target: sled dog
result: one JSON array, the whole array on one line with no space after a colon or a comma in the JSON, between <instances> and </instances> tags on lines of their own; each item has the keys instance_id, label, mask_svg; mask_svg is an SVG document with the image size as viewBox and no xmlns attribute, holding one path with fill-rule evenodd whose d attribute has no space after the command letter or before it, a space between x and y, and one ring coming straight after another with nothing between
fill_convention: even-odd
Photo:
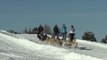
<instances>
[{"instance_id":1,"label":"sled dog","mask_svg":"<svg viewBox=\"0 0 107 60\"><path fill-rule=\"evenodd\" d=\"M67 40L67 44L65 45L72 47L72 48L76 48L78 44L78 41L77 43L75 38L73 41Z\"/></svg>"},{"instance_id":2,"label":"sled dog","mask_svg":"<svg viewBox=\"0 0 107 60\"><path fill-rule=\"evenodd\" d=\"M60 39L48 38L50 37L46 38L46 40L45 40L49 45L53 45L58 46L62 45L62 43Z\"/></svg>"},{"instance_id":3,"label":"sled dog","mask_svg":"<svg viewBox=\"0 0 107 60\"><path fill-rule=\"evenodd\" d=\"M45 41L46 42L50 45L59 46L67 47L68 46L69 47L76 48L78 44L76 41L76 39L72 40L74 41L67 40L63 40L51 38L47 37Z\"/></svg>"}]
</instances>

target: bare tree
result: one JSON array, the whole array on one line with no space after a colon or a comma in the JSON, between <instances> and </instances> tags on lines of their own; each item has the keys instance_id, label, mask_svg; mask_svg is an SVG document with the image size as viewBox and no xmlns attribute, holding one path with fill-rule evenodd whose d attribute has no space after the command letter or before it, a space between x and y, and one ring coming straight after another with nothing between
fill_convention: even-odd
<instances>
[{"instance_id":1,"label":"bare tree","mask_svg":"<svg viewBox=\"0 0 107 60\"><path fill-rule=\"evenodd\" d=\"M7 32L15 34L17 34L19 33L15 31L11 29L7 31Z\"/></svg>"},{"instance_id":2,"label":"bare tree","mask_svg":"<svg viewBox=\"0 0 107 60\"><path fill-rule=\"evenodd\" d=\"M107 36L106 34L105 38L104 38L100 41L103 43L107 43Z\"/></svg>"},{"instance_id":3,"label":"bare tree","mask_svg":"<svg viewBox=\"0 0 107 60\"><path fill-rule=\"evenodd\" d=\"M28 29L26 27L25 30L24 29L23 33L28 33Z\"/></svg>"},{"instance_id":4,"label":"bare tree","mask_svg":"<svg viewBox=\"0 0 107 60\"><path fill-rule=\"evenodd\" d=\"M52 34L52 30L50 26L46 24L42 27L44 28L44 33L51 34Z\"/></svg>"},{"instance_id":5,"label":"bare tree","mask_svg":"<svg viewBox=\"0 0 107 60\"><path fill-rule=\"evenodd\" d=\"M32 30L33 35L34 34L37 34L38 32L38 28L36 27L35 26Z\"/></svg>"},{"instance_id":6,"label":"bare tree","mask_svg":"<svg viewBox=\"0 0 107 60\"><path fill-rule=\"evenodd\" d=\"M29 28L28 34L32 34L32 30L33 29Z\"/></svg>"}]
</instances>

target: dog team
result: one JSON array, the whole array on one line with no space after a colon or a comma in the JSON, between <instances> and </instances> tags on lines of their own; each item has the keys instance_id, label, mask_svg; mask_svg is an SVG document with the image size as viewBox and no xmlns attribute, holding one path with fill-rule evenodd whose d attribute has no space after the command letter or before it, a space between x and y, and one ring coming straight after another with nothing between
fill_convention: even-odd
<instances>
[{"instance_id":1,"label":"dog team","mask_svg":"<svg viewBox=\"0 0 107 60\"><path fill-rule=\"evenodd\" d=\"M43 34L44 29L41 25L39 26L37 35L39 39L46 42L50 45L54 45L63 46L68 46L76 48L78 44L76 41L75 34L75 29L73 25L71 25L71 27L69 31L70 32L67 32L67 28L65 24L62 25L61 30L59 28L57 24L53 27L53 32L52 37L49 37L45 34ZM59 37L60 33L61 33L62 38ZM68 39L67 40L67 38L68 38Z\"/></svg>"}]
</instances>

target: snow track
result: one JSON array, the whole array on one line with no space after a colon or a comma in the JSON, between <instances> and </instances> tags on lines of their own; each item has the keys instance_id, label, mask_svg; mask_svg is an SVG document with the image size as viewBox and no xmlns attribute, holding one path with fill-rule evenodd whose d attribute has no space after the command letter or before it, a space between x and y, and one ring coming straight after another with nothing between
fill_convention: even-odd
<instances>
[{"instance_id":1,"label":"snow track","mask_svg":"<svg viewBox=\"0 0 107 60\"><path fill-rule=\"evenodd\" d=\"M80 40L78 40L79 44L79 48L81 49L67 49L59 47L50 46L50 45L41 44L41 41L38 40L36 36L36 35L20 34L19 35L9 34L0 33L0 60L105 60L107 55L106 51L107 51L107 49L104 47L98 47L95 45L90 45L91 41L89 44L85 43ZM106 54L102 54L105 53L106 53ZM100 45L99 43L98 45Z\"/></svg>"}]
</instances>

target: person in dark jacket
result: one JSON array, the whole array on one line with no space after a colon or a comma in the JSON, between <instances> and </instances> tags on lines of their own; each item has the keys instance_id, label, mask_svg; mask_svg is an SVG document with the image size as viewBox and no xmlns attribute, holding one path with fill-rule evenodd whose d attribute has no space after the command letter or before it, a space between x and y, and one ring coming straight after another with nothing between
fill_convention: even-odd
<instances>
[{"instance_id":1,"label":"person in dark jacket","mask_svg":"<svg viewBox=\"0 0 107 60\"><path fill-rule=\"evenodd\" d=\"M40 26L38 28L39 33L43 34L43 31L44 29L40 23Z\"/></svg>"},{"instance_id":2,"label":"person in dark jacket","mask_svg":"<svg viewBox=\"0 0 107 60\"><path fill-rule=\"evenodd\" d=\"M59 32L60 34L58 26L56 24L53 29L54 35L54 39L56 36L58 40L59 37Z\"/></svg>"},{"instance_id":3,"label":"person in dark jacket","mask_svg":"<svg viewBox=\"0 0 107 60\"><path fill-rule=\"evenodd\" d=\"M37 33L39 40L40 38L40 36L43 35L43 30L44 30L41 24L40 25L38 28L38 35Z\"/></svg>"}]
</instances>

